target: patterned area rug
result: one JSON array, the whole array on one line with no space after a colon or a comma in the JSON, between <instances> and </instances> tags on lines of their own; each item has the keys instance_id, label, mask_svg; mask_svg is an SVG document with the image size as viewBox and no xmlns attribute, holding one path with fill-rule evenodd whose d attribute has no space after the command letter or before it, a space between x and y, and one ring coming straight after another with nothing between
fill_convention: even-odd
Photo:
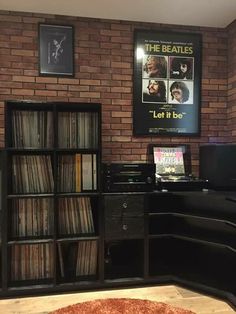
<instances>
[{"instance_id":1,"label":"patterned area rug","mask_svg":"<svg viewBox=\"0 0 236 314\"><path fill-rule=\"evenodd\" d=\"M109 299L100 299L92 301L83 302L65 307L52 312L49 314L195 314L194 312L187 310L171 306L164 303L146 300L137 299L115 298Z\"/></svg>"}]
</instances>

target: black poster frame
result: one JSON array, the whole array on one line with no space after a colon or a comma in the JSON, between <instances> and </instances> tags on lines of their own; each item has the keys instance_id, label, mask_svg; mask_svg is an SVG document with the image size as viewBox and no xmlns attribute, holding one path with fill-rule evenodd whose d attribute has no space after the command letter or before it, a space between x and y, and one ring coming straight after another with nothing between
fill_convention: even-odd
<instances>
[{"instance_id":1,"label":"black poster frame","mask_svg":"<svg viewBox=\"0 0 236 314\"><path fill-rule=\"evenodd\" d=\"M201 34L195 33L185 33L165 31L134 30L134 65L133 88L133 134L136 136L199 136L200 134L200 114L201 92L201 62L202 38ZM157 87L155 92L155 86Z\"/></svg>"},{"instance_id":2,"label":"black poster frame","mask_svg":"<svg viewBox=\"0 0 236 314\"><path fill-rule=\"evenodd\" d=\"M74 77L74 27L71 25L61 25L47 24L39 23L39 74L42 76L51 76Z\"/></svg>"}]
</instances>

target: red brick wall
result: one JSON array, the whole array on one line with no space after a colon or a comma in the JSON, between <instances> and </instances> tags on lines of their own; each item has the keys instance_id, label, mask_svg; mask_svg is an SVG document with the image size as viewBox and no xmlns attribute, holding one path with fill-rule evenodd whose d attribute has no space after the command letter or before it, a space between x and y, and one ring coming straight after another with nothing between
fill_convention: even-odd
<instances>
[{"instance_id":1,"label":"red brick wall","mask_svg":"<svg viewBox=\"0 0 236 314\"><path fill-rule=\"evenodd\" d=\"M227 66L228 48L228 29L206 28L131 22L35 14L0 11L0 145L4 145L3 109L5 100L14 99L22 99L50 101L81 102L100 102L102 106L103 124L103 161L137 162L146 160L147 143L191 143L193 171L196 175L198 173L198 154L199 144L210 142L226 142L231 140L231 131L227 126L227 88L228 70ZM197 32L202 34L203 44L202 83L201 136L192 138L184 137L132 137L132 88L133 58L133 32L135 28L143 29ZM75 28L75 78L38 77L38 22L47 23L72 24ZM230 79L235 99L235 69ZM236 49L235 38L231 52ZM236 134L236 127L232 130L234 137ZM236 118L236 106L234 106L234 113Z\"/></svg>"}]
</instances>

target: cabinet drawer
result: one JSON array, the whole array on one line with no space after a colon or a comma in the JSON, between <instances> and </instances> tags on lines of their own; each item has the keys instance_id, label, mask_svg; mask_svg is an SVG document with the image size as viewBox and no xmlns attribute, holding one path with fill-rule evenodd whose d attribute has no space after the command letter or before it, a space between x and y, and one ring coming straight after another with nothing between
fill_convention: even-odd
<instances>
[{"instance_id":1,"label":"cabinet drawer","mask_svg":"<svg viewBox=\"0 0 236 314\"><path fill-rule=\"evenodd\" d=\"M137 217L131 217L122 216L118 217L107 217L105 220L105 235L106 239L125 239L142 238L144 235L144 218L143 216Z\"/></svg>"},{"instance_id":2,"label":"cabinet drawer","mask_svg":"<svg viewBox=\"0 0 236 314\"><path fill-rule=\"evenodd\" d=\"M105 215L105 217L110 216L119 216L123 215L130 216L136 216L144 213L144 195L109 195L104 197Z\"/></svg>"}]
</instances>

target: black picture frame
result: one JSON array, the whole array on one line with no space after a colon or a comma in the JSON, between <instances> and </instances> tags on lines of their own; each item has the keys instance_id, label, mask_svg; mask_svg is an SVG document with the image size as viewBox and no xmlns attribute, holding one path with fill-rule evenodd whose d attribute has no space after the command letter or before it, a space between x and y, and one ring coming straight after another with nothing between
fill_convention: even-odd
<instances>
[{"instance_id":1,"label":"black picture frame","mask_svg":"<svg viewBox=\"0 0 236 314\"><path fill-rule=\"evenodd\" d=\"M53 76L74 77L74 30L73 26L69 25L64 25L44 24L40 23L39 26L39 74L42 76Z\"/></svg>"},{"instance_id":2,"label":"black picture frame","mask_svg":"<svg viewBox=\"0 0 236 314\"><path fill-rule=\"evenodd\" d=\"M134 65L133 88L133 134L136 136L200 136L200 114L201 92L201 34L195 33L185 33L166 31L135 30L134 35Z\"/></svg>"}]
</instances>

